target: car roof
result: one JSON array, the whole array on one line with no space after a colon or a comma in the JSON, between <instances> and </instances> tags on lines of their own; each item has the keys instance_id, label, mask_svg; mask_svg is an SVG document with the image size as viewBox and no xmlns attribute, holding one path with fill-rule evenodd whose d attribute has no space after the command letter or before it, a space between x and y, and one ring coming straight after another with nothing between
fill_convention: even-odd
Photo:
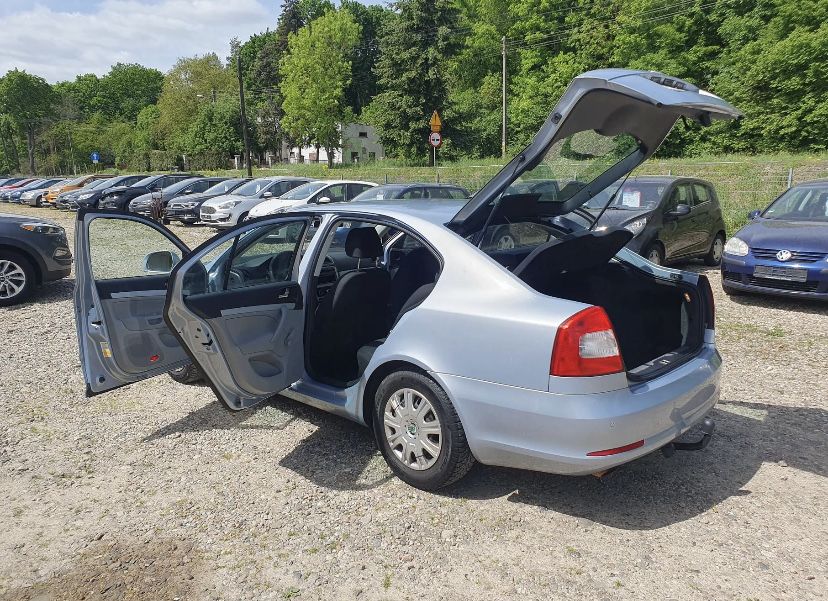
<instances>
[{"instance_id":1,"label":"car roof","mask_svg":"<svg viewBox=\"0 0 828 601\"><path fill-rule=\"evenodd\" d=\"M820 187L828 185L828 179L824 178L822 179L812 180L796 184L791 187Z\"/></svg>"},{"instance_id":2,"label":"car roof","mask_svg":"<svg viewBox=\"0 0 828 601\"><path fill-rule=\"evenodd\" d=\"M436 224L443 225L450 221L469 200L463 199L417 199L408 201L392 200L368 201L351 204L347 203L336 203L320 205L310 205L300 210L321 213L367 213L399 220L405 222L407 217L416 217Z\"/></svg>"},{"instance_id":3,"label":"car roof","mask_svg":"<svg viewBox=\"0 0 828 601\"><path fill-rule=\"evenodd\" d=\"M645 175L641 175L639 176L630 177L625 181L630 182L653 183L663 183L667 184L680 181L694 181L708 183L707 181L700 178L693 177L675 176Z\"/></svg>"}]
</instances>

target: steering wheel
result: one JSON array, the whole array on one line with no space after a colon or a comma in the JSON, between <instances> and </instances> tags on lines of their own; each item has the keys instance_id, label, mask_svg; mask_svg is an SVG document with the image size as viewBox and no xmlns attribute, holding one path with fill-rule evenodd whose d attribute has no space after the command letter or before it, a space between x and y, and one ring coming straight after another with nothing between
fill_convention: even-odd
<instances>
[{"instance_id":1,"label":"steering wheel","mask_svg":"<svg viewBox=\"0 0 828 601\"><path fill-rule=\"evenodd\" d=\"M333 272L334 276L333 281L336 282L339 278L339 274L338 270L334 261L330 256L326 255L325 259L323 261L323 265L322 270L324 270L326 264L330 266L330 268ZM320 273L321 275L321 270Z\"/></svg>"},{"instance_id":2,"label":"steering wheel","mask_svg":"<svg viewBox=\"0 0 828 601\"><path fill-rule=\"evenodd\" d=\"M270 258L268 268L269 280L272 282L281 282L289 280L293 252L289 251L284 251Z\"/></svg>"},{"instance_id":3,"label":"steering wheel","mask_svg":"<svg viewBox=\"0 0 828 601\"><path fill-rule=\"evenodd\" d=\"M245 279L243 274L239 270L231 268L229 271L227 289L233 289L240 288L244 286Z\"/></svg>"}]
</instances>

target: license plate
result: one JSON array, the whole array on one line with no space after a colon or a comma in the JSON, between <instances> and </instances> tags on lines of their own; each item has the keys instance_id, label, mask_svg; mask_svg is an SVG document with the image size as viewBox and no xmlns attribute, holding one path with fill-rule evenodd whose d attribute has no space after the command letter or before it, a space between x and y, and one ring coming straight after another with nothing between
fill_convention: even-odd
<instances>
[{"instance_id":1,"label":"license plate","mask_svg":"<svg viewBox=\"0 0 828 601\"><path fill-rule=\"evenodd\" d=\"M756 266L754 269L754 277L800 282L805 282L807 279L807 270L794 268L767 266Z\"/></svg>"},{"instance_id":2,"label":"license plate","mask_svg":"<svg viewBox=\"0 0 828 601\"><path fill-rule=\"evenodd\" d=\"M210 215L202 215L201 217L202 221L210 221L214 218Z\"/></svg>"}]
</instances>

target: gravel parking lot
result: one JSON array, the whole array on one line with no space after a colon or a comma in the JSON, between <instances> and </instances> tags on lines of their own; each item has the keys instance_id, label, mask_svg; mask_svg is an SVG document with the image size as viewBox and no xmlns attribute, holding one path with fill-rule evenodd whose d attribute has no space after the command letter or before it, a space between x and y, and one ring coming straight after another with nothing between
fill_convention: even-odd
<instances>
[{"instance_id":1,"label":"gravel parking lot","mask_svg":"<svg viewBox=\"0 0 828 601\"><path fill-rule=\"evenodd\" d=\"M599 479L565 477L478 466L459 484L437 495L414 490L391 476L366 429L278 396L256 410L234 414L222 409L206 386L183 386L164 376L90 399L84 398L72 313L72 279L45 286L29 304L0 311L0 405L6 417L0 431L0 525L0 599L383 599L418 597L433 599L817 599L828 591L828 420L828 306L748 297L730 301L721 292L717 270L706 270L717 292L718 339L726 363L722 399L714 414L718 432L706 451L665 458L656 453ZM24 207L1 209L57 219L72 233L74 215ZM210 234L205 229L173 227L186 242L195 244Z\"/></svg>"}]
</instances>

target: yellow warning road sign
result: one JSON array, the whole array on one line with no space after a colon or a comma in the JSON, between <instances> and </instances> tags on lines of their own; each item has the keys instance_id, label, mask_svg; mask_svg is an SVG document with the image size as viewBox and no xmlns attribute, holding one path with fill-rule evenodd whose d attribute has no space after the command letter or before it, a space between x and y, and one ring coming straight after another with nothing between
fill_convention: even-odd
<instances>
[{"instance_id":1,"label":"yellow warning road sign","mask_svg":"<svg viewBox=\"0 0 828 601\"><path fill-rule=\"evenodd\" d=\"M435 110L433 113L429 122L431 129L431 131L436 133L441 132L442 128L442 121L438 112Z\"/></svg>"}]
</instances>

